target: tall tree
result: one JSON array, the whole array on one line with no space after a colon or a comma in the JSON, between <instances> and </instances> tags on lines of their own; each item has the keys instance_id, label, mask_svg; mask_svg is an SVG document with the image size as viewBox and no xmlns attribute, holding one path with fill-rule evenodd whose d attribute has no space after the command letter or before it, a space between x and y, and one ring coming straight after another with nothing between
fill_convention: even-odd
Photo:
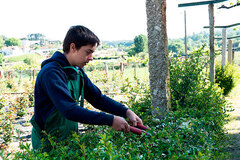
<instances>
[{"instance_id":1,"label":"tall tree","mask_svg":"<svg viewBox=\"0 0 240 160\"><path fill-rule=\"evenodd\" d=\"M21 46L21 41L17 38L9 38L5 40L5 44L7 47L10 46Z\"/></svg>"},{"instance_id":2,"label":"tall tree","mask_svg":"<svg viewBox=\"0 0 240 160\"><path fill-rule=\"evenodd\" d=\"M149 73L150 73L149 77L150 81L151 97L151 101L154 109L152 113L158 117L158 118L163 117L166 112L170 109L170 93L169 84L170 82L168 66L169 65L168 54L168 40L166 26L166 0L146 0L147 23L148 39L149 62Z\"/></svg>"},{"instance_id":3,"label":"tall tree","mask_svg":"<svg viewBox=\"0 0 240 160\"><path fill-rule=\"evenodd\" d=\"M134 38L134 40L135 50L136 54L147 50L147 37L145 35L141 34L139 35Z\"/></svg>"},{"instance_id":4,"label":"tall tree","mask_svg":"<svg viewBox=\"0 0 240 160\"><path fill-rule=\"evenodd\" d=\"M180 39L176 39L178 40L169 40L168 43L169 43L168 46L168 51L173 52L171 53L182 54L184 53L184 44L182 40Z\"/></svg>"}]
</instances>

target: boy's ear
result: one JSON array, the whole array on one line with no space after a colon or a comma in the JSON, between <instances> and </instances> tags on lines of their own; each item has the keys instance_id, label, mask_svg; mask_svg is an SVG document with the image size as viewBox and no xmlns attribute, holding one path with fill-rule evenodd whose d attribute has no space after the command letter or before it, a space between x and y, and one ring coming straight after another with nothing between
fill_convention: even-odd
<instances>
[{"instance_id":1,"label":"boy's ear","mask_svg":"<svg viewBox=\"0 0 240 160\"><path fill-rule=\"evenodd\" d=\"M74 52L76 48L75 49L75 45L76 44L72 43L70 45L70 51Z\"/></svg>"}]
</instances>

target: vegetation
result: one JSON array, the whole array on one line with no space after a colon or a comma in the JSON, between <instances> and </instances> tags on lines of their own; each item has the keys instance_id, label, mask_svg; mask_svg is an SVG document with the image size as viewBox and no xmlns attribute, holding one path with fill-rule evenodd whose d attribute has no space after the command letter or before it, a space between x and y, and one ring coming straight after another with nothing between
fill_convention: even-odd
<instances>
[{"instance_id":1,"label":"vegetation","mask_svg":"<svg viewBox=\"0 0 240 160\"><path fill-rule=\"evenodd\" d=\"M0 36L0 49L4 46L4 42L2 36Z\"/></svg>"},{"instance_id":2,"label":"vegetation","mask_svg":"<svg viewBox=\"0 0 240 160\"><path fill-rule=\"evenodd\" d=\"M216 83L218 83L221 88L223 89L223 93L224 95L228 95L232 89L236 87L239 82L240 78L240 73L239 69L236 65L232 64L227 64L227 65L223 67L218 63L216 65L216 73L215 77Z\"/></svg>"},{"instance_id":3,"label":"vegetation","mask_svg":"<svg viewBox=\"0 0 240 160\"><path fill-rule=\"evenodd\" d=\"M147 52L147 41L148 43L147 38L145 35L139 34L141 35L139 35L134 38L134 46L132 46L129 50L128 54L130 55L128 56L134 56L139 53L142 52Z\"/></svg>"},{"instance_id":4,"label":"vegetation","mask_svg":"<svg viewBox=\"0 0 240 160\"><path fill-rule=\"evenodd\" d=\"M40 151L33 151L30 144L24 143L19 138L20 150L9 154L6 149L8 145L13 139L14 126L13 123L17 118L32 114L28 109L33 106L33 83L30 82L28 76L26 83L20 83L14 79L6 79L0 82L0 92L14 92L25 91L25 95L13 97L10 100L0 95L0 151L0 155L4 159L37 159L227 159L226 152L223 152L225 133L222 126L227 122L224 120L227 116L226 111L229 106L223 95L225 95L227 90L226 86L235 87L235 69L231 66L226 69L221 69L217 64L216 69L216 82L219 83L214 85L209 82L208 73L206 67L208 60L202 57L208 56L206 51L202 48L191 53L189 57L184 60L177 56L171 57L170 64L170 77L171 99L172 107L170 111L166 114L164 119L156 119L152 114L152 110L148 77L148 54L146 53L142 44L138 51L142 46L143 52L138 52L135 56L120 60L125 64L125 69L124 73L120 73L120 65L114 66L114 62L108 63L109 71L107 76L105 70L105 64L102 60L94 61L84 68L93 82L105 93L119 93L127 95L122 99L118 99L137 113L143 119L143 123L149 127L150 137L144 134L140 136L132 133L127 133L115 132L109 127L90 126L86 125L86 132L82 133L78 135L74 134L66 140L61 142L56 142L55 138L48 135L48 138L54 149L48 153L43 153ZM35 54L29 54L29 55L7 58L7 62L14 62L21 61L26 62L20 65L16 65L14 69L23 70L43 57ZM192 50L200 44L208 43L204 40L208 35L204 33L201 35L197 35L189 36L188 43L193 47L187 49ZM183 39L169 40L169 51L181 55L183 52ZM127 43L116 42L116 46L121 46L126 49L133 45L130 49L136 53L136 46L135 41ZM105 43L102 49L111 47L110 43ZM138 65L136 77L135 72L134 65ZM92 109L91 105L87 103L85 107Z\"/></svg>"},{"instance_id":5,"label":"vegetation","mask_svg":"<svg viewBox=\"0 0 240 160\"><path fill-rule=\"evenodd\" d=\"M182 61L177 57L172 57L170 64L170 74L172 98L172 109L165 116L165 118L160 120L153 117L151 113L152 109L150 98L149 84L147 75L135 78L126 77L128 69L122 74L119 70L111 71L107 79L104 71L94 70L87 73L91 80L105 92L120 92L129 95L121 102L128 106L138 114L142 119L144 124L151 129L147 131L152 136L142 135L137 135L130 133L115 132L110 127L86 126L87 131L78 135L74 134L66 140L61 142L56 142L55 138L48 135L48 138L54 149L49 153L38 151L33 151L30 144L24 143L20 140L20 146L19 151L12 153L8 156L5 149L0 152L5 159L34 159L38 156L38 159L226 159L227 155L221 149L226 145L224 144L225 134L223 129L224 119L226 116L226 108L228 105L222 94L222 90L216 85L211 84L205 71L205 65L208 61L202 58L203 49L193 52L189 58ZM13 106L9 113L4 113L1 115L13 117L29 114L25 112L27 107L32 106L32 92L26 90L29 97L24 96L17 97L13 101ZM11 141L12 137L12 128L5 128L1 128L9 137L7 141ZM9 104L7 100L1 99L1 103L2 109ZM6 85L6 82L1 81L1 85ZM86 104L86 107L91 108L90 104ZM24 86L27 88L33 88L30 86ZM23 105L22 110L18 107ZM22 112L17 114L16 110ZM1 125L10 127L12 125Z\"/></svg>"},{"instance_id":6,"label":"vegetation","mask_svg":"<svg viewBox=\"0 0 240 160\"><path fill-rule=\"evenodd\" d=\"M187 50L191 52L204 45L209 43L209 33L204 31L205 32L196 33L198 34L194 33L192 35L188 35L187 38ZM183 53L184 49L184 38L181 38L177 39L169 39L169 47L168 45L169 52L171 52L180 55ZM227 32L228 37L240 36L240 30L238 29L228 29ZM239 48L240 46L240 44L239 39L233 39L233 48ZM215 44L217 48L222 48L222 40L220 39L216 39ZM215 30L215 37L217 37L221 38L222 36L222 31L220 30Z\"/></svg>"},{"instance_id":7,"label":"vegetation","mask_svg":"<svg viewBox=\"0 0 240 160\"><path fill-rule=\"evenodd\" d=\"M40 60L44 58L43 56L36 54L26 54L24 55L23 55L11 57L6 58L6 61L9 62L16 62L23 61L28 58L31 59L39 59L37 60L41 59Z\"/></svg>"},{"instance_id":8,"label":"vegetation","mask_svg":"<svg viewBox=\"0 0 240 160\"><path fill-rule=\"evenodd\" d=\"M2 53L0 53L0 64L1 64L5 61L4 54Z\"/></svg>"},{"instance_id":9,"label":"vegetation","mask_svg":"<svg viewBox=\"0 0 240 160\"><path fill-rule=\"evenodd\" d=\"M173 40L169 41L168 48L169 52L176 53L180 54L181 56L184 52L184 44L183 40L179 39L175 39L177 40Z\"/></svg>"},{"instance_id":10,"label":"vegetation","mask_svg":"<svg viewBox=\"0 0 240 160\"><path fill-rule=\"evenodd\" d=\"M5 40L5 44L7 47L10 46L21 46L21 41L17 38L9 38Z\"/></svg>"}]
</instances>

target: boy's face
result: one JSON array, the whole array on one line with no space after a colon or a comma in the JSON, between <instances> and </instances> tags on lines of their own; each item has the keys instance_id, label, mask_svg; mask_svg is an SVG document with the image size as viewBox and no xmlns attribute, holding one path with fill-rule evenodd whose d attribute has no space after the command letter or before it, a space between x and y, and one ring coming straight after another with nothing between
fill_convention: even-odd
<instances>
[{"instance_id":1,"label":"boy's face","mask_svg":"<svg viewBox=\"0 0 240 160\"><path fill-rule=\"evenodd\" d=\"M81 68L85 66L88 62L93 60L93 53L97 47L97 45L93 46L89 44L89 45L83 46L79 49L78 50L76 49L72 51L74 51L73 54L72 64L73 66L77 66Z\"/></svg>"}]
</instances>

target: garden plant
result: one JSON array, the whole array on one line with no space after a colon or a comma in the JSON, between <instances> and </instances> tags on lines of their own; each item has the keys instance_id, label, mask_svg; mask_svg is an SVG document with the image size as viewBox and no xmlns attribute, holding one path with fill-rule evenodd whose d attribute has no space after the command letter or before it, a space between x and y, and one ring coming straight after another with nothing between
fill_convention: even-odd
<instances>
[{"instance_id":1,"label":"garden plant","mask_svg":"<svg viewBox=\"0 0 240 160\"><path fill-rule=\"evenodd\" d=\"M170 78L171 100L172 108L162 119L158 119L152 115L151 99L148 78L133 78L135 79L126 78L119 72L115 71L114 77L106 79L103 72L96 71L102 79L98 77L94 73L89 75L99 86L105 88L106 92L113 92L119 89L124 93L128 95L123 102L141 117L144 125L150 128L147 132L151 134L151 136L145 134L139 135L132 133L115 132L113 129L103 126L85 126L85 130L79 133L79 135L75 134L63 141L57 143L55 137L47 136L53 148L51 152L33 151L30 143L24 143L20 142L19 150L14 153L9 154L2 151L1 153L4 159L95 159L227 159L227 153L223 151L225 137L225 133L223 126L226 122L225 120L227 108L229 107L223 95L223 91L218 85L210 83L206 69L207 59L203 58L203 48L192 53L189 57L182 61L177 57L171 58L170 65ZM19 104L23 101L34 100L31 98L20 99ZM32 97L32 92L29 92L29 97ZM33 105L28 101L29 106ZM121 82L119 86L115 84Z\"/></svg>"}]
</instances>

